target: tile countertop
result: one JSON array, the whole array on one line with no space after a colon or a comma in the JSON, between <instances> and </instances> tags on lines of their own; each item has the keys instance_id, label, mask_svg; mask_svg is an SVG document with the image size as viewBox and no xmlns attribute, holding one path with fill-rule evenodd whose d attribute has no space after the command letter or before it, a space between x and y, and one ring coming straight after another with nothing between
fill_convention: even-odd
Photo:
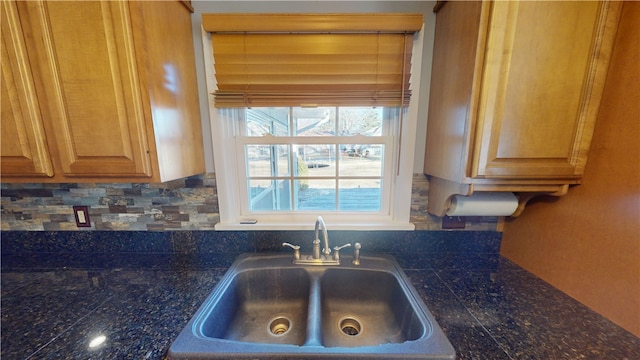
<instances>
[{"instance_id":1,"label":"tile countertop","mask_svg":"<svg viewBox=\"0 0 640 360\"><path fill-rule=\"evenodd\" d=\"M100 269L90 266L86 268L6 267L17 264L10 254L3 254L1 300L1 359L164 359L169 346L227 270L230 259L215 262L220 266L190 266L188 257L180 259L183 266L167 266L167 258L157 257L160 266L148 266L154 256L146 256L145 266L136 266L141 256L120 254L117 267ZM454 256L454 261L442 260L450 256L426 256L418 251L395 256L456 350L458 359L640 359L640 339L622 329L513 263L495 253ZM91 339L103 334L107 341L94 348L90 347Z\"/></svg>"}]
</instances>

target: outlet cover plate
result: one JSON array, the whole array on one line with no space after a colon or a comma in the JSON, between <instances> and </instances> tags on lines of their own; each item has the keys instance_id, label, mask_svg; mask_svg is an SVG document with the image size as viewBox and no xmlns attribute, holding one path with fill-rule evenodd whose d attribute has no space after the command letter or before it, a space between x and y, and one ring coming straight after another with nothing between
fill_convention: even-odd
<instances>
[{"instance_id":1,"label":"outlet cover plate","mask_svg":"<svg viewBox=\"0 0 640 360\"><path fill-rule=\"evenodd\" d=\"M75 214L75 219L77 227L91 227L91 224L89 216L88 206L73 206L74 216Z\"/></svg>"},{"instance_id":2,"label":"outlet cover plate","mask_svg":"<svg viewBox=\"0 0 640 360\"><path fill-rule=\"evenodd\" d=\"M442 219L442 229L464 229L466 224L466 218L463 216L444 216Z\"/></svg>"}]
</instances>

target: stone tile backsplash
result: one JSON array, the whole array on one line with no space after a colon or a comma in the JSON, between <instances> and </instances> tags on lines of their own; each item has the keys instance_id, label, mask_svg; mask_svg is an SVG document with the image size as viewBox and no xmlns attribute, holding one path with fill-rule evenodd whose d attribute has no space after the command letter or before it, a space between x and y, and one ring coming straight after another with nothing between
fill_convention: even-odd
<instances>
[{"instance_id":1,"label":"stone tile backsplash","mask_svg":"<svg viewBox=\"0 0 640 360\"><path fill-rule=\"evenodd\" d=\"M140 183L104 183L88 184L80 183L46 184L41 183L19 184L1 183L1 230L53 231L75 231L98 230L129 231L213 230L219 219L215 174L209 173L158 184ZM428 179L422 174L414 174L413 180L411 210L411 222L415 224L417 230L442 230L440 218L427 214ZM465 230L484 230L495 231L497 226L497 217L475 217L468 220ZM88 228L77 228L73 211L75 205L88 206L92 226Z\"/></svg>"}]
</instances>

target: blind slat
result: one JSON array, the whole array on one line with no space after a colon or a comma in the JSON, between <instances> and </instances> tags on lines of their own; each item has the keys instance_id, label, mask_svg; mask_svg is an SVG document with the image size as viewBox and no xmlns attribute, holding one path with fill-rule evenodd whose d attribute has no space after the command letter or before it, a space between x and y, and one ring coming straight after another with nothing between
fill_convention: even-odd
<instances>
[{"instance_id":1,"label":"blind slat","mask_svg":"<svg viewBox=\"0 0 640 360\"><path fill-rule=\"evenodd\" d=\"M272 94L268 93L253 94L238 92L216 92L215 97L216 107L227 107L290 106L295 103L295 106L399 106L401 95L398 91L382 92L357 92L347 93L346 92L333 92L308 94L276 93ZM409 105L410 92L405 92L405 97L403 102L403 106Z\"/></svg>"},{"instance_id":2,"label":"blind slat","mask_svg":"<svg viewBox=\"0 0 640 360\"><path fill-rule=\"evenodd\" d=\"M302 84L296 86L296 91L292 92L299 95L301 93L312 95L318 93L334 92L338 93L367 92L371 93L376 91L395 92L399 94L401 91L395 87L390 85L376 85L350 85L348 90L342 89L336 89L335 84ZM291 91L292 85L288 84L284 85L251 85L248 87L242 84L240 85L226 85L223 89L219 89L215 92L226 92L247 93L251 92L256 93L266 93L283 94L292 93Z\"/></svg>"},{"instance_id":3,"label":"blind slat","mask_svg":"<svg viewBox=\"0 0 640 360\"><path fill-rule=\"evenodd\" d=\"M216 58L218 64L280 64L286 62L294 64L330 64L335 63L340 64L344 63L347 64L352 63L373 64L380 63L381 65L388 64L397 64L397 56L387 54L373 55L368 57L360 56L354 56L351 54L332 54L328 55L316 54L272 54L260 57L256 56L246 56L243 54L223 54L217 53Z\"/></svg>"},{"instance_id":4,"label":"blind slat","mask_svg":"<svg viewBox=\"0 0 640 360\"><path fill-rule=\"evenodd\" d=\"M365 75L378 74L378 76L389 76L402 75L402 71L401 64L396 64L388 63L384 64L366 63L337 63L323 64L321 68L315 64L285 63L277 64L215 64L216 74L226 74L230 76L246 76L254 74L259 76L284 74L288 73L293 75L298 74L321 75L331 75L344 73L349 74L361 74Z\"/></svg>"},{"instance_id":5,"label":"blind slat","mask_svg":"<svg viewBox=\"0 0 640 360\"><path fill-rule=\"evenodd\" d=\"M401 84L402 80L400 75L396 75L344 74L322 75L302 74L291 73L286 75L282 74L266 75L252 74L248 77L240 75L225 75L217 77L219 84L218 89L228 88L229 85L245 85L245 88L258 89L251 85L288 85L292 86L299 85L307 86L332 85L368 85L372 88L376 88L381 85L396 84Z\"/></svg>"},{"instance_id":6,"label":"blind slat","mask_svg":"<svg viewBox=\"0 0 640 360\"><path fill-rule=\"evenodd\" d=\"M291 54L360 54L364 53L375 54L390 54L397 55L402 49L404 34L212 34L213 45L225 53L246 54L278 54L282 53Z\"/></svg>"}]
</instances>

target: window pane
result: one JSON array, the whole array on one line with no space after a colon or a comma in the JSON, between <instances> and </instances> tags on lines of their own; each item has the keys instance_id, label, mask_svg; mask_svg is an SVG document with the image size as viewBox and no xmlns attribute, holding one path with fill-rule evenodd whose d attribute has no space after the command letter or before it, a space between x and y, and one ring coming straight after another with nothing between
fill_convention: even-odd
<instances>
[{"instance_id":1,"label":"window pane","mask_svg":"<svg viewBox=\"0 0 640 360\"><path fill-rule=\"evenodd\" d=\"M380 179L371 180L363 179L358 179L356 180L340 180L339 183L340 188L339 195L339 210L344 211L380 211L380 205L382 188Z\"/></svg>"},{"instance_id":2,"label":"window pane","mask_svg":"<svg viewBox=\"0 0 640 360\"><path fill-rule=\"evenodd\" d=\"M336 209L336 196L335 189L336 181L332 179L333 180L302 179L295 181L296 197L296 210L323 210L332 211Z\"/></svg>"},{"instance_id":3,"label":"window pane","mask_svg":"<svg viewBox=\"0 0 640 360\"><path fill-rule=\"evenodd\" d=\"M249 178L250 177L288 176L290 174L289 167L289 147L286 145L246 145L246 149L247 169Z\"/></svg>"},{"instance_id":4,"label":"window pane","mask_svg":"<svg viewBox=\"0 0 640 360\"><path fill-rule=\"evenodd\" d=\"M384 145L376 144L340 144L341 156L339 168L339 176L382 176L382 156L384 153Z\"/></svg>"},{"instance_id":5,"label":"window pane","mask_svg":"<svg viewBox=\"0 0 640 360\"><path fill-rule=\"evenodd\" d=\"M336 107L318 107L316 108L293 108L293 116L295 127L295 136L334 136L336 127Z\"/></svg>"},{"instance_id":6,"label":"window pane","mask_svg":"<svg viewBox=\"0 0 640 360\"><path fill-rule=\"evenodd\" d=\"M340 107L292 108L247 108L243 126L247 134L242 136L256 137L268 134L282 138L274 141L288 144L272 144L274 138L244 139L252 144L245 145L247 191L250 211L264 211L269 212L302 210L317 211L379 212L382 208L382 183L384 176L384 144L362 144L375 140L348 140L358 134L371 137L387 135L389 124L383 121L383 116L389 115L387 107ZM325 137L322 143L318 144L318 137Z\"/></svg>"},{"instance_id":7,"label":"window pane","mask_svg":"<svg viewBox=\"0 0 640 360\"><path fill-rule=\"evenodd\" d=\"M262 210L291 210L291 199L290 180L274 179L272 180L250 180L248 184L248 188L250 207L251 211Z\"/></svg>"},{"instance_id":8,"label":"window pane","mask_svg":"<svg viewBox=\"0 0 640 360\"><path fill-rule=\"evenodd\" d=\"M382 136L382 131L383 107L339 107L339 135L344 136L359 134L367 136Z\"/></svg>"},{"instance_id":9,"label":"window pane","mask_svg":"<svg viewBox=\"0 0 640 360\"><path fill-rule=\"evenodd\" d=\"M290 132L289 129L289 107L284 108L250 108L246 109L246 136L262 136L266 134L270 134L276 136L288 136Z\"/></svg>"},{"instance_id":10,"label":"window pane","mask_svg":"<svg viewBox=\"0 0 640 360\"><path fill-rule=\"evenodd\" d=\"M298 176L310 177L319 176L336 176L336 145L332 144L313 144L309 145L294 145L294 147L297 151L299 164L298 169Z\"/></svg>"}]
</instances>

